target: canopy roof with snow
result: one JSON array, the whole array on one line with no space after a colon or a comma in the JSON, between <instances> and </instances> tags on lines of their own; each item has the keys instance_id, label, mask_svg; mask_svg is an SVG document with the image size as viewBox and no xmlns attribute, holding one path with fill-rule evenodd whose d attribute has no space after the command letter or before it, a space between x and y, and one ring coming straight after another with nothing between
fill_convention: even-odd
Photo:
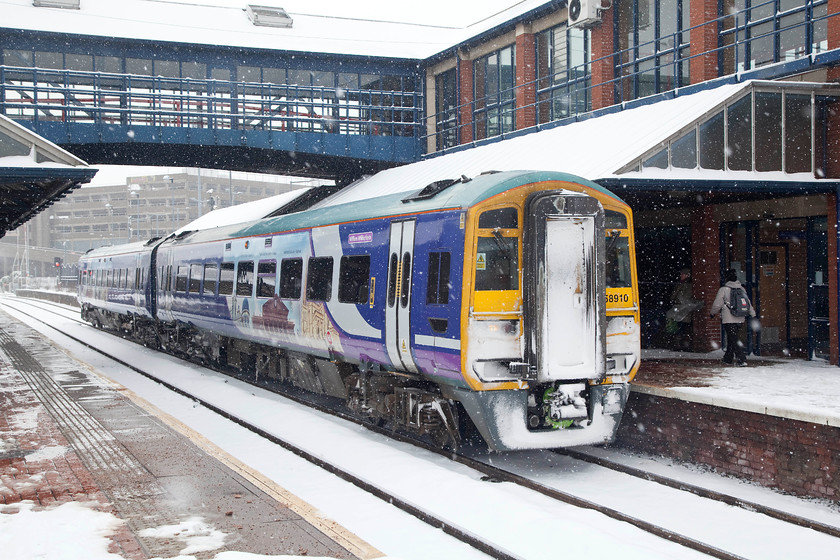
<instances>
[{"instance_id":1,"label":"canopy roof with snow","mask_svg":"<svg viewBox=\"0 0 840 560\"><path fill-rule=\"evenodd\" d=\"M51 0L34 3L30 0L4 0L1 27L17 29L155 41L320 53L411 59L424 59L550 3L545 0L524 0L470 25L451 26L417 22L428 8L416 6L417 16L410 22L378 20L359 16L348 4L341 13L357 14L353 16L311 13L325 8L307 5L306 12L292 9L280 0L205 0L200 3L174 0ZM386 5L381 5L385 18L389 15ZM429 21L442 21L447 18L440 16Z\"/></svg>"},{"instance_id":2,"label":"canopy roof with snow","mask_svg":"<svg viewBox=\"0 0 840 560\"><path fill-rule=\"evenodd\" d=\"M0 114L0 237L21 225L33 216L82 184L90 181L98 170L89 168L85 162L6 117Z\"/></svg>"},{"instance_id":3,"label":"canopy roof with snow","mask_svg":"<svg viewBox=\"0 0 840 560\"><path fill-rule=\"evenodd\" d=\"M814 191L834 189L836 182L816 178L821 175L821 127L815 125L822 102L840 97L838 85L815 83L748 81L718 87L628 109L617 106L608 113L500 141L473 146L397 168L386 170L350 186L321 204L329 205L396 193L417 191L436 181L466 176L471 177L487 171L540 170L570 173L607 185L693 182L722 184L733 183L800 187L804 184Z\"/></svg>"}]
</instances>

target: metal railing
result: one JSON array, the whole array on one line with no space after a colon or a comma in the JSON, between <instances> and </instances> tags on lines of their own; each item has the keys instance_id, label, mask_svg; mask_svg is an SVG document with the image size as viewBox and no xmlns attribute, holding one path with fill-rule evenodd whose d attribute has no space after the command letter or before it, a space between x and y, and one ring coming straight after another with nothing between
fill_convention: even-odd
<instances>
[{"instance_id":1,"label":"metal railing","mask_svg":"<svg viewBox=\"0 0 840 560\"><path fill-rule=\"evenodd\" d=\"M514 119L513 130L523 127L515 122L516 116L531 113L535 125L539 125L590 112L593 98L608 99L608 106L674 90L688 85L687 65L696 58L714 57L718 78L771 65L815 56L839 45L828 46L827 31L829 25L840 25L839 13L828 14L826 0L808 0L801 6L751 20L752 15L776 4L771 0L745 10L732 13L608 55L508 89L491 97L479 98L426 117L428 123L433 123L435 131L422 136L423 146L432 152L461 145L467 137L475 141L491 137L480 132L499 128L490 123L481 108L500 96L514 100L520 90L528 90L535 102L511 106L498 118ZM703 33L710 27L714 30L714 37L721 37L717 47L693 54L686 54L692 45L686 41L692 32ZM603 63L615 69L614 78L598 83L591 83L591 68ZM753 51L768 43L772 45L770 56L756 57ZM792 49L783 49L799 33L804 40ZM802 20L791 22L791 16L802 14ZM466 112L472 117L466 122L460 118ZM512 130L502 130L501 136Z\"/></svg>"},{"instance_id":2,"label":"metal railing","mask_svg":"<svg viewBox=\"0 0 840 560\"><path fill-rule=\"evenodd\" d=\"M417 136L422 97L418 93L367 89L353 89L224 81L212 79L201 80L23 67L0 66L0 112L18 121L78 123L111 125L309 132L354 135Z\"/></svg>"}]
</instances>

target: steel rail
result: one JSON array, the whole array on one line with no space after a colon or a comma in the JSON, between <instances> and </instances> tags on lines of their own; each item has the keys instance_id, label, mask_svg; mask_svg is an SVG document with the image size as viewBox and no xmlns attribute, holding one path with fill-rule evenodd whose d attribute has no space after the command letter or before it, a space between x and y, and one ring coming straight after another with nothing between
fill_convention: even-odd
<instances>
[{"instance_id":1,"label":"steel rail","mask_svg":"<svg viewBox=\"0 0 840 560\"><path fill-rule=\"evenodd\" d=\"M280 393L284 397L327 414L361 425L375 432L447 457L456 462L482 473L487 480L513 483L567 504L599 512L613 519L625 522L653 535L722 560L744 560L742 557L617 510L548 486L471 457L446 451L420 440L382 427L287 391L279 391L248 379L234 371L219 371L252 385ZM475 537L448 523L374 487L369 491L367 481L346 479L339 473L332 470L337 468L316 457L309 458L310 454L267 433L230 413L200 399L102 351L19 309L9 306L87 347L143 375L184 396L196 400L209 409L306 459L314 464L399 507L410 514L460 540L459 533L466 539ZM572 449L557 449L557 453L666 486L750 511L767 515L781 521L810 529L840 538L840 528L835 527L730 495L697 486L604 459L594 457ZM476 549L498 558L516 558L505 551L497 550L503 556L497 556L469 542ZM43 305L27 302L42 310L57 313L47 307L56 307L54 303L45 301ZM79 324L89 325L83 320L62 316Z\"/></svg>"}]
</instances>

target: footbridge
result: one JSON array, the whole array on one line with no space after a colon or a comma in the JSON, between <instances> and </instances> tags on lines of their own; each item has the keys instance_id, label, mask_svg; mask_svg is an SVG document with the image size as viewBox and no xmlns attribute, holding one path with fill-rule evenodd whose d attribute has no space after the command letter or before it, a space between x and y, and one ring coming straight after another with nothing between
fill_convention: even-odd
<instances>
[{"instance_id":1,"label":"footbridge","mask_svg":"<svg viewBox=\"0 0 840 560\"><path fill-rule=\"evenodd\" d=\"M194 166L266 172L346 180L420 158L421 148L421 98L420 93L385 87L380 81L363 84L361 80L346 85L302 85L210 79L201 79L2 65L0 69L0 112L91 164Z\"/></svg>"}]
</instances>

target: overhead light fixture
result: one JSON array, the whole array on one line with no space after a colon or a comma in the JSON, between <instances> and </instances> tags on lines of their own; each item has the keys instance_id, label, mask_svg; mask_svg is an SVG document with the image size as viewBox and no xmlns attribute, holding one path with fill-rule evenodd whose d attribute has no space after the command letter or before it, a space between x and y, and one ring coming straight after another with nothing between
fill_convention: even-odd
<instances>
[{"instance_id":1,"label":"overhead light fixture","mask_svg":"<svg viewBox=\"0 0 840 560\"><path fill-rule=\"evenodd\" d=\"M33 6L36 7L62 8L67 9L73 9L80 10L80 0L33 0Z\"/></svg>"},{"instance_id":2,"label":"overhead light fixture","mask_svg":"<svg viewBox=\"0 0 840 560\"><path fill-rule=\"evenodd\" d=\"M284 9L280 7L255 5L249 4L246 7L246 12L253 25L258 26L285 28L291 28L293 23L292 19Z\"/></svg>"}]
</instances>

